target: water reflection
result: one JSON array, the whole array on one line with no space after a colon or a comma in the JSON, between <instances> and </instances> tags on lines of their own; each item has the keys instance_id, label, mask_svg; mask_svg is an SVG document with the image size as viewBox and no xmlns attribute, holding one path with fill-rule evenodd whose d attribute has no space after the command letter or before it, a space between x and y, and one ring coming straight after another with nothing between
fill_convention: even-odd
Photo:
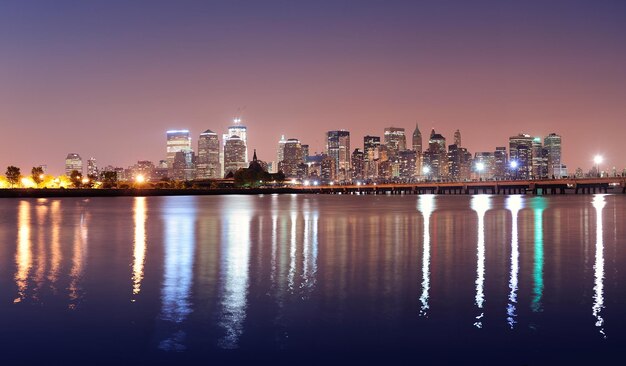
<instances>
[{"instance_id":1,"label":"water reflection","mask_svg":"<svg viewBox=\"0 0 626 366\"><path fill-rule=\"evenodd\" d=\"M319 215L316 209L311 208L307 199L303 211L304 223L303 263L302 286L304 292L303 296L308 296L315 287L316 283L317 269L318 243L318 227Z\"/></svg>"},{"instance_id":2,"label":"water reflection","mask_svg":"<svg viewBox=\"0 0 626 366\"><path fill-rule=\"evenodd\" d=\"M33 299L36 301L40 301L40 292L45 282L47 251L47 247L45 237L45 230L48 211L47 200L43 198L37 200L36 210L37 218L37 242L36 265L36 269L34 277L34 281L36 285L34 289Z\"/></svg>"},{"instance_id":3,"label":"water reflection","mask_svg":"<svg viewBox=\"0 0 626 366\"><path fill-rule=\"evenodd\" d=\"M604 307L604 255L603 232L603 221L602 212L605 205L606 204L604 195L600 194L594 196L593 205L596 211L596 245L594 271L594 295L593 297L594 301L592 309L593 315L596 319L595 325L604 339L606 335L604 328L604 320L601 314L601 312Z\"/></svg>"},{"instance_id":4,"label":"water reflection","mask_svg":"<svg viewBox=\"0 0 626 366\"><path fill-rule=\"evenodd\" d=\"M78 210L76 217L76 221L74 225L74 237L72 249L72 263L70 271L69 298L69 309L76 309L83 297L84 293L84 289L81 282L86 265L86 256L90 214L83 202L77 204ZM88 200L83 201L88 203Z\"/></svg>"},{"instance_id":5,"label":"water reflection","mask_svg":"<svg viewBox=\"0 0 626 366\"><path fill-rule=\"evenodd\" d=\"M507 322L512 330L517 322L516 317L517 294L518 288L519 262L519 250L518 227L518 213L523 208L522 197L521 195L512 195L507 198L506 203L507 210L510 210L512 218L511 223L511 263L509 285L510 292L508 297L507 314Z\"/></svg>"},{"instance_id":6,"label":"water reflection","mask_svg":"<svg viewBox=\"0 0 626 366\"><path fill-rule=\"evenodd\" d=\"M490 208L490 195L473 195L471 203L471 208L478 213L477 254L477 277L475 282L476 286L475 304L479 310L479 314L476 318L476 322L473 324L478 328L482 328L482 320L484 316L484 307L485 297L484 293L485 271L485 229L484 220L485 214Z\"/></svg>"},{"instance_id":7,"label":"water reflection","mask_svg":"<svg viewBox=\"0 0 626 366\"><path fill-rule=\"evenodd\" d=\"M14 304L24 300L26 296L26 292L28 288L28 280L32 265L31 218L31 203L22 199L19 204L18 209L18 226L17 247L15 261L17 265L17 269L14 277L16 283L18 295L14 300Z\"/></svg>"},{"instance_id":8,"label":"water reflection","mask_svg":"<svg viewBox=\"0 0 626 366\"><path fill-rule=\"evenodd\" d=\"M194 257L195 217L196 217L194 197L167 197L164 204L163 215L163 224L165 228L164 275L161 298L162 303L161 312L161 319L166 321L165 326L169 329L167 338L159 343L159 348L170 351L178 351L186 349L184 342L186 336L181 323L185 321L192 310L191 306L190 291L192 284Z\"/></svg>"},{"instance_id":9,"label":"water reflection","mask_svg":"<svg viewBox=\"0 0 626 366\"><path fill-rule=\"evenodd\" d=\"M138 295L141 289L141 283L144 276L144 267L146 251L146 197L135 197L134 202L134 238L133 261L133 274L132 278L133 284L133 295Z\"/></svg>"},{"instance_id":10,"label":"water reflection","mask_svg":"<svg viewBox=\"0 0 626 366\"><path fill-rule=\"evenodd\" d=\"M543 197L533 197L531 204L534 214L534 254L533 277L533 296L531 304L531 308L533 312L538 312L542 311L542 301L544 285L543 275L544 261L544 243L543 236L544 232L543 223L543 212L547 206L547 200Z\"/></svg>"},{"instance_id":11,"label":"water reflection","mask_svg":"<svg viewBox=\"0 0 626 366\"><path fill-rule=\"evenodd\" d=\"M222 273L221 277L223 286L221 292L221 312L219 316L219 324L226 334L218 340L218 346L227 349L233 349L238 347L239 338L243 332L243 324L246 314L249 274L250 236L251 214L254 197L242 196L235 202L222 207L223 216L222 241Z\"/></svg>"},{"instance_id":12,"label":"water reflection","mask_svg":"<svg viewBox=\"0 0 626 366\"><path fill-rule=\"evenodd\" d=\"M422 213L423 221L423 247L422 270L422 293L420 297L421 306L420 313L421 316L426 316L429 308L430 273L430 217L435 208L435 195L420 195L418 203L418 210Z\"/></svg>"},{"instance_id":13,"label":"water reflection","mask_svg":"<svg viewBox=\"0 0 626 366\"><path fill-rule=\"evenodd\" d=\"M60 237L62 219L61 208L61 200L55 200L51 202L50 214L51 218L51 233L50 254L51 258L50 269L47 277L51 288L54 293L57 291L56 284L61 266L62 255Z\"/></svg>"}]
</instances>

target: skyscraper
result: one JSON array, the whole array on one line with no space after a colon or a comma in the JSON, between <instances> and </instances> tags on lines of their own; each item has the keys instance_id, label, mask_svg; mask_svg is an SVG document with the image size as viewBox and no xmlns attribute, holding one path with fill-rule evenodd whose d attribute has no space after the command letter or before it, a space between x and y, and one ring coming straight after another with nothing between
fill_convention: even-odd
<instances>
[{"instance_id":1,"label":"skyscraper","mask_svg":"<svg viewBox=\"0 0 626 366\"><path fill-rule=\"evenodd\" d=\"M404 128L390 127L384 128L384 142L391 156L396 156L398 152L406 150L406 137Z\"/></svg>"},{"instance_id":2,"label":"skyscraper","mask_svg":"<svg viewBox=\"0 0 626 366\"><path fill-rule=\"evenodd\" d=\"M92 157L88 159L87 164L87 173L88 177L93 178L97 178L99 173L96 161L97 160L93 157Z\"/></svg>"},{"instance_id":3,"label":"skyscraper","mask_svg":"<svg viewBox=\"0 0 626 366\"><path fill-rule=\"evenodd\" d=\"M546 149L547 159L547 174L549 178L554 177L559 178L563 175L561 169L562 164L561 159L561 137L555 133L552 133L545 137L544 142L544 148Z\"/></svg>"},{"instance_id":4,"label":"skyscraper","mask_svg":"<svg viewBox=\"0 0 626 366\"><path fill-rule=\"evenodd\" d=\"M461 143L461 134L459 129L457 129L454 134L454 144L458 147L460 148L462 146Z\"/></svg>"},{"instance_id":5,"label":"skyscraper","mask_svg":"<svg viewBox=\"0 0 626 366\"><path fill-rule=\"evenodd\" d=\"M507 173L509 169L507 155L506 151L506 147L496 147L494 154L494 178L501 180L507 178Z\"/></svg>"},{"instance_id":6,"label":"skyscraper","mask_svg":"<svg viewBox=\"0 0 626 366\"><path fill-rule=\"evenodd\" d=\"M192 151L191 143L191 139L189 130L183 129L185 130L168 130L166 133L167 137L166 148L166 158L168 166L168 169L174 169L174 163L175 157L177 152L186 151Z\"/></svg>"},{"instance_id":7,"label":"skyscraper","mask_svg":"<svg viewBox=\"0 0 626 366\"><path fill-rule=\"evenodd\" d=\"M376 162L379 158L380 140L380 136L374 136L366 135L364 138L364 178L372 179L376 179L378 175L378 171L377 162Z\"/></svg>"},{"instance_id":8,"label":"skyscraper","mask_svg":"<svg viewBox=\"0 0 626 366\"><path fill-rule=\"evenodd\" d=\"M196 164L196 176L198 179L202 179L221 178L220 150L218 134L210 130L207 130L200 134L198 141L198 154Z\"/></svg>"},{"instance_id":9,"label":"skyscraper","mask_svg":"<svg viewBox=\"0 0 626 366\"><path fill-rule=\"evenodd\" d=\"M532 162L533 138L527 134L519 134L516 136L509 137L509 161L514 164L515 167L511 173L514 179L530 179L532 175Z\"/></svg>"},{"instance_id":10,"label":"skyscraper","mask_svg":"<svg viewBox=\"0 0 626 366\"><path fill-rule=\"evenodd\" d=\"M412 148L419 154L417 155L422 154L423 149L422 146L422 136L417 123L416 124L415 129L412 136Z\"/></svg>"},{"instance_id":11,"label":"skyscraper","mask_svg":"<svg viewBox=\"0 0 626 366\"><path fill-rule=\"evenodd\" d=\"M234 174L238 169L243 168L247 168L248 166L246 155L247 148L242 138L236 135L228 137L224 146L224 174L227 175L232 172Z\"/></svg>"},{"instance_id":12,"label":"skyscraper","mask_svg":"<svg viewBox=\"0 0 626 366\"><path fill-rule=\"evenodd\" d=\"M69 153L66 158L65 161L65 174L70 177L71 172L74 170L78 171L81 175L83 172L83 168L82 159L79 154L75 153Z\"/></svg>"},{"instance_id":13,"label":"skyscraper","mask_svg":"<svg viewBox=\"0 0 626 366\"><path fill-rule=\"evenodd\" d=\"M336 166L336 179L343 180L349 179L348 173L350 172L350 160L351 156L350 145L350 135L349 131L343 130L327 131L327 138L326 151L328 156L335 160Z\"/></svg>"},{"instance_id":14,"label":"skyscraper","mask_svg":"<svg viewBox=\"0 0 626 366\"><path fill-rule=\"evenodd\" d=\"M279 162L278 166L280 170L284 173L286 177L291 178L303 178L298 176L298 172L301 164L304 164L304 161L302 151L302 145L298 139L290 138L285 142L284 147L283 160Z\"/></svg>"},{"instance_id":15,"label":"skyscraper","mask_svg":"<svg viewBox=\"0 0 626 366\"><path fill-rule=\"evenodd\" d=\"M281 135L281 137L278 143L277 156L277 164L279 164L283 161L284 157L284 148L287 141L285 138L285 135Z\"/></svg>"},{"instance_id":16,"label":"skyscraper","mask_svg":"<svg viewBox=\"0 0 626 366\"><path fill-rule=\"evenodd\" d=\"M364 179L365 175L364 173L365 169L365 164L364 153L361 149L357 148L352 152L352 180L360 180Z\"/></svg>"},{"instance_id":17,"label":"skyscraper","mask_svg":"<svg viewBox=\"0 0 626 366\"><path fill-rule=\"evenodd\" d=\"M248 162L248 158L247 135L247 127L241 124L241 118L233 118L233 125L229 126L227 134L223 134L223 144L225 145L228 139L233 136L238 136L244 144L245 148L245 159L246 163Z\"/></svg>"},{"instance_id":18,"label":"skyscraper","mask_svg":"<svg viewBox=\"0 0 626 366\"><path fill-rule=\"evenodd\" d=\"M441 178L447 176L448 165L447 162L446 139L440 134L436 133L434 129L431 132L428 151L424 155L424 167L428 167L430 178Z\"/></svg>"}]
</instances>

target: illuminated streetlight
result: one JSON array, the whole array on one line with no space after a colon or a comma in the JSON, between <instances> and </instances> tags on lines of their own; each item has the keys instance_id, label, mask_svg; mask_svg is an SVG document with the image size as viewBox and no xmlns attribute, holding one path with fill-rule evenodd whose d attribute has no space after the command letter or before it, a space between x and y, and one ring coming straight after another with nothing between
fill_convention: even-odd
<instances>
[{"instance_id":1,"label":"illuminated streetlight","mask_svg":"<svg viewBox=\"0 0 626 366\"><path fill-rule=\"evenodd\" d=\"M140 174L136 176L135 180L137 183L141 183L145 182L145 177L141 174Z\"/></svg>"},{"instance_id":2,"label":"illuminated streetlight","mask_svg":"<svg viewBox=\"0 0 626 366\"><path fill-rule=\"evenodd\" d=\"M517 179L517 175L518 169L517 171L518 166L518 162L514 160L510 162L510 168L515 171L515 179Z\"/></svg>"},{"instance_id":3,"label":"illuminated streetlight","mask_svg":"<svg viewBox=\"0 0 626 366\"><path fill-rule=\"evenodd\" d=\"M431 168L429 166L425 166L424 168L423 166L423 172L425 176L426 181L428 177L427 177L430 172L431 172Z\"/></svg>"},{"instance_id":4,"label":"illuminated streetlight","mask_svg":"<svg viewBox=\"0 0 626 366\"><path fill-rule=\"evenodd\" d=\"M483 179L482 178L481 176L483 171L485 168L485 164L483 162L480 162L476 163L476 169L479 175L479 180Z\"/></svg>"},{"instance_id":5,"label":"illuminated streetlight","mask_svg":"<svg viewBox=\"0 0 626 366\"><path fill-rule=\"evenodd\" d=\"M596 155L593 160L596 166L598 176L600 177L601 175L600 169L600 165L603 161L603 157L600 155Z\"/></svg>"}]
</instances>

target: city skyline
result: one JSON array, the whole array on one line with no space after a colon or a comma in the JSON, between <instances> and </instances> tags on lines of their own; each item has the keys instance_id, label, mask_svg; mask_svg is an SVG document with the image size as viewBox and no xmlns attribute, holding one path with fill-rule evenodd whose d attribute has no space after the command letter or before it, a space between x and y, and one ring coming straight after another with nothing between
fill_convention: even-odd
<instances>
[{"instance_id":1,"label":"city skyline","mask_svg":"<svg viewBox=\"0 0 626 366\"><path fill-rule=\"evenodd\" d=\"M451 141L456 128L462 130L464 146L474 152L505 144L509 136L522 132L543 137L556 130L568 144L562 157L570 169L592 167L595 154L603 155L606 169L626 167L625 125L626 65L626 3L616 2L538 2L505 5L490 1L450 4L438 2L324 2L288 4L284 2L240 3L184 3L152 2L149 7L128 3L86 4L5 1L0 6L0 43L6 47L0 64L0 123L1 127L0 164L26 168L43 164L56 173L63 171L63 159L70 151L98 159L100 163L128 166L139 160L161 160L163 130L188 128L195 137L208 128L222 134L239 108L249 131L248 145L267 161L274 160L277 139L283 134L309 144L311 153L323 151L326 131L347 129L355 136L380 135L385 126L404 127L408 133L417 121L424 135L433 127ZM27 149L22 141L28 136Z\"/></svg>"}]
</instances>

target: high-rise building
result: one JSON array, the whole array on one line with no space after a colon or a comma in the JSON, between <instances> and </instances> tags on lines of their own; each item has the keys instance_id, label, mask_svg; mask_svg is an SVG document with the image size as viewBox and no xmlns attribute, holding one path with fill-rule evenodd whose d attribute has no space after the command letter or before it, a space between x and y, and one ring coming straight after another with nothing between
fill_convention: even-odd
<instances>
[{"instance_id":1,"label":"high-rise building","mask_svg":"<svg viewBox=\"0 0 626 366\"><path fill-rule=\"evenodd\" d=\"M494 178L496 169L496 158L493 152L476 152L473 161L473 173L476 178L481 179L490 179Z\"/></svg>"},{"instance_id":2,"label":"high-rise building","mask_svg":"<svg viewBox=\"0 0 626 366\"><path fill-rule=\"evenodd\" d=\"M166 148L166 158L169 170L174 168L174 160L177 152L183 151L187 152L192 151L190 131L185 129L183 130L168 130L166 133L167 137Z\"/></svg>"},{"instance_id":3,"label":"high-rise building","mask_svg":"<svg viewBox=\"0 0 626 366\"><path fill-rule=\"evenodd\" d=\"M559 178L563 176L561 169L562 162L561 161L561 136L554 133L552 133L545 137L544 142L544 148L546 149L547 161L547 176L550 178L554 177Z\"/></svg>"},{"instance_id":4,"label":"high-rise building","mask_svg":"<svg viewBox=\"0 0 626 366\"><path fill-rule=\"evenodd\" d=\"M399 169L398 175L401 180L406 182L411 181L418 175L416 170L417 166L416 162L417 158L417 152L414 150L403 150L398 153L398 157Z\"/></svg>"},{"instance_id":5,"label":"high-rise building","mask_svg":"<svg viewBox=\"0 0 626 366\"><path fill-rule=\"evenodd\" d=\"M384 128L384 142L389 152L390 156L396 156L398 152L406 150L406 137L404 128L390 127Z\"/></svg>"},{"instance_id":6,"label":"high-rise building","mask_svg":"<svg viewBox=\"0 0 626 366\"><path fill-rule=\"evenodd\" d=\"M247 168L248 166L246 155L247 148L245 143L242 138L236 135L228 137L224 146L224 174L227 175L232 172L234 174L238 169L243 168Z\"/></svg>"},{"instance_id":7,"label":"high-rise building","mask_svg":"<svg viewBox=\"0 0 626 366\"><path fill-rule=\"evenodd\" d=\"M376 161L379 159L380 147L380 136L374 136L366 135L364 138L364 172L365 178L370 179L376 179L378 175L378 170Z\"/></svg>"},{"instance_id":8,"label":"high-rise building","mask_svg":"<svg viewBox=\"0 0 626 366\"><path fill-rule=\"evenodd\" d=\"M241 118L235 118L232 125L228 127L228 133L223 135L223 144L225 145L227 140L233 136L238 136L244 144L245 148L245 159L246 163L248 162L248 158L247 135L247 127L241 124Z\"/></svg>"},{"instance_id":9,"label":"high-rise building","mask_svg":"<svg viewBox=\"0 0 626 366\"><path fill-rule=\"evenodd\" d=\"M542 139L539 137L534 137L532 144L532 179L543 179L548 176L547 153L542 144Z\"/></svg>"},{"instance_id":10,"label":"high-rise building","mask_svg":"<svg viewBox=\"0 0 626 366\"><path fill-rule=\"evenodd\" d=\"M304 164L304 160L302 152L302 147L300 142L298 139L290 138L285 143L283 147L283 160L279 164L279 169L284 173L286 177L291 178L302 178L298 173L301 169L300 165Z\"/></svg>"},{"instance_id":11,"label":"high-rise building","mask_svg":"<svg viewBox=\"0 0 626 366\"><path fill-rule=\"evenodd\" d=\"M506 147L496 147L494 154L494 178L500 180L505 179L508 174L509 168L507 156Z\"/></svg>"},{"instance_id":12,"label":"high-rise building","mask_svg":"<svg viewBox=\"0 0 626 366\"><path fill-rule=\"evenodd\" d=\"M440 134L436 133L434 129L431 132L428 151L424 155L424 167L428 167L428 174L429 178L442 178L447 176L448 165L447 162L446 139Z\"/></svg>"},{"instance_id":13,"label":"high-rise building","mask_svg":"<svg viewBox=\"0 0 626 366\"><path fill-rule=\"evenodd\" d=\"M466 149L454 144L448 147L447 161L447 165L448 169L447 172L449 178L458 181L464 181L470 178L472 160L471 155Z\"/></svg>"},{"instance_id":14,"label":"high-rise building","mask_svg":"<svg viewBox=\"0 0 626 366\"><path fill-rule=\"evenodd\" d=\"M422 140L422 136L417 123L416 124L415 129L412 136L412 148L419 154L423 153Z\"/></svg>"},{"instance_id":15,"label":"high-rise building","mask_svg":"<svg viewBox=\"0 0 626 366\"><path fill-rule=\"evenodd\" d=\"M285 135L281 135L281 137L278 143L277 156L277 162L279 165L281 161L282 162L284 158L284 147L287 141L285 138Z\"/></svg>"},{"instance_id":16,"label":"high-rise building","mask_svg":"<svg viewBox=\"0 0 626 366\"><path fill-rule=\"evenodd\" d=\"M65 173L68 177L74 169L75 170L78 171L82 176L83 170L83 166L82 159L79 154L75 153L69 153L66 158L65 161Z\"/></svg>"},{"instance_id":17,"label":"high-rise building","mask_svg":"<svg viewBox=\"0 0 626 366\"><path fill-rule=\"evenodd\" d=\"M181 180L189 181L194 179L195 175L195 156L192 150L182 150L177 152L176 153L174 159L173 166L169 173L170 178Z\"/></svg>"},{"instance_id":18,"label":"high-rise building","mask_svg":"<svg viewBox=\"0 0 626 366\"><path fill-rule=\"evenodd\" d=\"M200 134L198 141L198 152L196 164L196 179L204 179L221 178L220 149L218 134L210 130L207 130Z\"/></svg>"},{"instance_id":19,"label":"high-rise building","mask_svg":"<svg viewBox=\"0 0 626 366\"><path fill-rule=\"evenodd\" d=\"M462 146L461 143L461 134L459 129L457 129L454 134L454 144L458 147L460 148Z\"/></svg>"},{"instance_id":20,"label":"high-rise building","mask_svg":"<svg viewBox=\"0 0 626 366\"><path fill-rule=\"evenodd\" d=\"M509 137L509 160L511 165L511 176L516 179L530 179L532 176L532 162L533 138L527 134L518 134L520 135Z\"/></svg>"},{"instance_id":21,"label":"high-rise building","mask_svg":"<svg viewBox=\"0 0 626 366\"><path fill-rule=\"evenodd\" d=\"M99 175L99 173L96 160L94 157L92 157L88 159L87 164L87 173L88 177L96 179Z\"/></svg>"},{"instance_id":22,"label":"high-rise building","mask_svg":"<svg viewBox=\"0 0 626 366\"><path fill-rule=\"evenodd\" d=\"M352 163L351 161L352 169L352 179L358 181L364 179L365 175L365 162L364 153L361 149L357 148L352 152Z\"/></svg>"},{"instance_id":23,"label":"high-rise building","mask_svg":"<svg viewBox=\"0 0 626 366\"><path fill-rule=\"evenodd\" d=\"M329 183L334 181L337 179L336 170L337 172L336 164L336 160L328 155L324 155L321 160L320 167L320 177L324 183Z\"/></svg>"},{"instance_id":24,"label":"high-rise building","mask_svg":"<svg viewBox=\"0 0 626 366\"><path fill-rule=\"evenodd\" d=\"M335 160L336 166L336 176L338 180L348 180L349 178L351 153L350 148L350 135L349 131L343 130L337 130L333 131L328 131L327 135L326 152L328 156Z\"/></svg>"}]
</instances>

